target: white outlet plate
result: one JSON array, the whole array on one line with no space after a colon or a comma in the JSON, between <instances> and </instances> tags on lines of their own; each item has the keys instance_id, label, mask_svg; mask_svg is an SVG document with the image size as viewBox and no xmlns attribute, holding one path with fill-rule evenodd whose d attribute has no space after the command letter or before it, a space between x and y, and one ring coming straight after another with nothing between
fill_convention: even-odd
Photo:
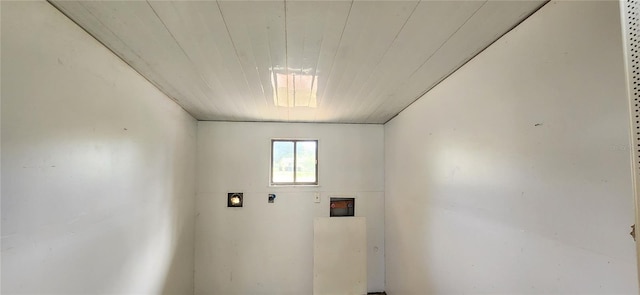
<instances>
[{"instance_id":1,"label":"white outlet plate","mask_svg":"<svg viewBox=\"0 0 640 295\"><path fill-rule=\"evenodd\" d=\"M315 193L314 196L314 202L316 203L320 203L321 201L320 193Z\"/></svg>"}]
</instances>

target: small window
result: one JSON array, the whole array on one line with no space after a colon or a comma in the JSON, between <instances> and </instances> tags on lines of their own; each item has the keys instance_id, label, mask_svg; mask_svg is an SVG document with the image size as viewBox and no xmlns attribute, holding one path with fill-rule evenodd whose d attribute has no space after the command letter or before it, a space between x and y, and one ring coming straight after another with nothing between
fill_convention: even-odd
<instances>
[{"instance_id":1,"label":"small window","mask_svg":"<svg viewBox=\"0 0 640 295\"><path fill-rule=\"evenodd\" d=\"M271 160L271 185L318 185L317 174L317 164L318 144L318 140L272 140Z\"/></svg>"}]
</instances>

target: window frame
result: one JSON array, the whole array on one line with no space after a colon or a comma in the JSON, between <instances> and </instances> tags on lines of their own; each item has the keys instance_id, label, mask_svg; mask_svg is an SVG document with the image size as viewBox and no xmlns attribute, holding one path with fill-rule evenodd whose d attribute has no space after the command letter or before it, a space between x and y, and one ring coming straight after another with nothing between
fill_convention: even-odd
<instances>
[{"instance_id":1,"label":"window frame","mask_svg":"<svg viewBox=\"0 0 640 295\"><path fill-rule=\"evenodd\" d=\"M319 166L319 139L302 139L280 138L272 138L270 146L270 161L269 182L270 186L318 186L319 184L318 166ZM277 142L293 142L293 182L274 182L274 144ZM300 182L296 181L296 177L297 171L296 172L297 158L297 142L315 142L315 182Z\"/></svg>"}]
</instances>

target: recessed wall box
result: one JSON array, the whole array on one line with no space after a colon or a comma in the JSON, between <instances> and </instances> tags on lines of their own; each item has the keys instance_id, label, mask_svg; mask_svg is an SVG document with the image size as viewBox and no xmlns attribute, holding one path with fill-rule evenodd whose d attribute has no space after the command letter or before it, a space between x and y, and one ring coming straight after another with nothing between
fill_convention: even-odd
<instances>
[{"instance_id":1,"label":"recessed wall box","mask_svg":"<svg viewBox=\"0 0 640 295\"><path fill-rule=\"evenodd\" d=\"M227 206L230 207L243 207L243 193L239 192L241 193L228 193L228 201Z\"/></svg>"},{"instance_id":2,"label":"recessed wall box","mask_svg":"<svg viewBox=\"0 0 640 295\"><path fill-rule=\"evenodd\" d=\"M333 198L333 196L330 200L330 217L345 217L354 216L355 212L355 198Z\"/></svg>"}]
</instances>

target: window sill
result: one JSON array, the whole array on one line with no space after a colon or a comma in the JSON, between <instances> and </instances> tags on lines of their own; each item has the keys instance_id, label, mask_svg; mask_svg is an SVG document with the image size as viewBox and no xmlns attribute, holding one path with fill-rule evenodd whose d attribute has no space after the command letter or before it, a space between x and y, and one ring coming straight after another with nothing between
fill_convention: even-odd
<instances>
[{"instance_id":1,"label":"window sill","mask_svg":"<svg viewBox=\"0 0 640 295\"><path fill-rule=\"evenodd\" d=\"M320 187L320 185L316 184L269 184L268 187Z\"/></svg>"}]
</instances>

